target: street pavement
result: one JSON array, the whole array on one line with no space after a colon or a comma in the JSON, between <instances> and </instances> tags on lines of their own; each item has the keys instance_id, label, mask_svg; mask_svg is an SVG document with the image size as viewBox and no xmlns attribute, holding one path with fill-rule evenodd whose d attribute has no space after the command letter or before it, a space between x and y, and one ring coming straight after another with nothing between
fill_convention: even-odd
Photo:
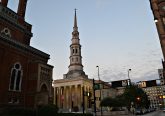
<instances>
[{"instance_id":1,"label":"street pavement","mask_svg":"<svg viewBox=\"0 0 165 116\"><path fill-rule=\"evenodd\" d=\"M165 116L165 112L161 111L162 110L157 110L157 111L145 114L146 115L140 115L143 116Z\"/></svg>"},{"instance_id":2,"label":"street pavement","mask_svg":"<svg viewBox=\"0 0 165 116\"><path fill-rule=\"evenodd\" d=\"M117 115L120 116L165 116L165 112L161 111L162 110L158 110L153 112L152 112L144 114L145 115L135 115L131 114L123 115ZM103 115L102 116L117 116L115 115L110 115L110 113L108 112L103 112ZM97 116L101 116L99 112L98 114L97 112Z\"/></svg>"}]
</instances>

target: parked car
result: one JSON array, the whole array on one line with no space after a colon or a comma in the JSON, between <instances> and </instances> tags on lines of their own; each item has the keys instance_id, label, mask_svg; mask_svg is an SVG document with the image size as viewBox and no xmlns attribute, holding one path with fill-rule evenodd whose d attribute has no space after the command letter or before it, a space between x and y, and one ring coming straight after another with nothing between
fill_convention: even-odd
<instances>
[{"instance_id":1,"label":"parked car","mask_svg":"<svg viewBox=\"0 0 165 116\"><path fill-rule=\"evenodd\" d=\"M147 109L143 108L136 108L135 110L135 114L143 114L147 113Z\"/></svg>"},{"instance_id":2,"label":"parked car","mask_svg":"<svg viewBox=\"0 0 165 116\"><path fill-rule=\"evenodd\" d=\"M165 108L163 108L163 112L165 112Z\"/></svg>"},{"instance_id":3,"label":"parked car","mask_svg":"<svg viewBox=\"0 0 165 116\"><path fill-rule=\"evenodd\" d=\"M135 110L135 114L142 114L142 109L140 108L136 108Z\"/></svg>"}]
</instances>

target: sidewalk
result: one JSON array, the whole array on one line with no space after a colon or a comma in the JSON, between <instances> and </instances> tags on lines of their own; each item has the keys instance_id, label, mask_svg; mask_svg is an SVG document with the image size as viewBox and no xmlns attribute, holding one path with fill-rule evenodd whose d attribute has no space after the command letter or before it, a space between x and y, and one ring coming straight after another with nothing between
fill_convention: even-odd
<instances>
[{"instance_id":1,"label":"sidewalk","mask_svg":"<svg viewBox=\"0 0 165 116\"><path fill-rule=\"evenodd\" d=\"M126 113L122 114L116 113L112 112L114 113L110 112L104 112L103 111L102 116L136 116L134 114L130 113ZM97 116L101 116L101 113L99 112L97 112Z\"/></svg>"}]
</instances>

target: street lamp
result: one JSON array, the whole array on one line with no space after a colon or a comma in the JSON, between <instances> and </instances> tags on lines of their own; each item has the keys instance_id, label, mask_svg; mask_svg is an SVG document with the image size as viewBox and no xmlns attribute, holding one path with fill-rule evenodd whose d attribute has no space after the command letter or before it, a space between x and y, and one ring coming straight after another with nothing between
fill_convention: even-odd
<instances>
[{"instance_id":1,"label":"street lamp","mask_svg":"<svg viewBox=\"0 0 165 116\"><path fill-rule=\"evenodd\" d=\"M132 69L128 69L128 73L129 85L131 85L131 81L129 73L131 70Z\"/></svg>"},{"instance_id":2,"label":"street lamp","mask_svg":"<svg viewBox=\"0 0 165 116\"><path fill-rule=\"evenodd\" d=\"M140 97L135 98L138 100L136 101L140 101Z\"/></svg>"},{"instance_id":3,"label":"street lamp","mask_svg":"<svg viewBox=\"0 0 165 116\"><path fill-rule=\"evenodd\" d=\"M98 67L98 77L100 85L99 87L100 91L100 104L101 102L101 82L99 72L99 66L96 66L97 69ZM101 107L101 116L102 116L102 105Z\"/></svg>"},{"instance_id":4,"label":"street lamp","mask_svg":"<svg viewBox=\"0 0 165 116\"><path fill-rule=\"evenodd\" d=\"M154 18L154 22L157 23L158 21L158 19L156 18Z\"/></svg>"}]
</instances>

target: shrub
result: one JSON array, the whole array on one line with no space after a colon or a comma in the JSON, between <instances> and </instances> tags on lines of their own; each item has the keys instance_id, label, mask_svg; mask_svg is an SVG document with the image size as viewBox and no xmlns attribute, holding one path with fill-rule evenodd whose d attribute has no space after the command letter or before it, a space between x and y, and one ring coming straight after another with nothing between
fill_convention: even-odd
<instances>
[{"instance_id":1,"label":"shrub","mask_svg":"<svg viewBox=\"0 0 165 116\"><path fill-rule=\"evenodd\" d=\"M24 108L18 107L20 108L16 107L18 108L9 107L11 108L4 108L3 113L3 115L7 116L5 115L10 116L35 116L35 110L33 109L28 108Z\"/></svg>"},{"instance_id":2,"label":"shrub","mask_svg":"<svg viewBox=\"0 0 165 116\"><path fill-rule=\"evenodd\" d=\"M73 112L78 112L79 110L78 106L74 106L73 108Z\"/></svg>"},{"instance_id":3,"label":"shrub","mask_svg":"<svg viewBox=\"0 0 165 116\"><path fill-rule=\"evenodd\" d=\"M55 105L45 105L47 106L42 106L38 108L36 112L38 115L39 116L52 116L57 114L58 112L58 107Z\"/></svg>"}]
</instances>

